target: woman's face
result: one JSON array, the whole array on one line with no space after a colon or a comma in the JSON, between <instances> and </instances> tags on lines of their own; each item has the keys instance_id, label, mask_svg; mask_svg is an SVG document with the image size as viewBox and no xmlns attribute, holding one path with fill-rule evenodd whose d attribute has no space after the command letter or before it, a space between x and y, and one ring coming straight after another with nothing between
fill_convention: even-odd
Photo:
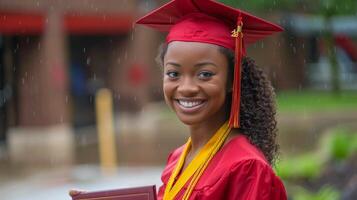
<instances>
[{"instance_id":1,"label":"woman's face","mask_svg":"<svg viewBox=\"0 0 357 200\"><path fill-rule=\"evenodd\" d=\"M187 125L194 125L208 122L209 123L220 122L226 118L225 107L226 91L228 64L226 57L221 53L216 45L196 42L186 42L176 41L169 44L164 60L164 68L163 89L166 103L174 110L181 121Z\"/></svg>"}]
</instances>

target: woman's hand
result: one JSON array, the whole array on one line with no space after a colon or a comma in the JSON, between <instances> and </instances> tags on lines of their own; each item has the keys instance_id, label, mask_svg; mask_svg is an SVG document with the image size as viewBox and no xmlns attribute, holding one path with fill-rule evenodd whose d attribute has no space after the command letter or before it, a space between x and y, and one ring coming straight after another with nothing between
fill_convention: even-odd
<instances>
[{"instance_id":1,"label":"woman's hand","mask_svg":"<svg viewBox=\"0 0 357 200\"><path fill-rule=\"evenodd\" d=\"M80 194L86 193L87 192L83 190L71 189L69 192L69 194L72 198Z\"/></svg>"}]
</instances>

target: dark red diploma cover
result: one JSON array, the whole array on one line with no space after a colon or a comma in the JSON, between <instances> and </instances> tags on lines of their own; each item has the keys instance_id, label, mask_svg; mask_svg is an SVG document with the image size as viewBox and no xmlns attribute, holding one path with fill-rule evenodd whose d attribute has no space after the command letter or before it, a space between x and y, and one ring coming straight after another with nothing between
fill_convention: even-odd
<instances>
[{"instance_id":1,"label":"dark red diploma cover","mask_svg":"<svg viewBox=\"0 0 357 200\"><path fill-rule=\"evenodd\" d=\"M156 200L156 189L155 185L151 186L148 186L131 188L121 189L112 190L98 191L82 193L72 197L72 200Z\"/></svg>"}]
</instances>

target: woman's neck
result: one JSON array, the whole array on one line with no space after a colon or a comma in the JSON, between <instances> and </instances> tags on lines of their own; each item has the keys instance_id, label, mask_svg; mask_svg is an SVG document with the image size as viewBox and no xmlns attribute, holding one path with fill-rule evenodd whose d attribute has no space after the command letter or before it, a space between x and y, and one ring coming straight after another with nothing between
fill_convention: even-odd
<instances>
[{"instance_id":1,"label":"woman's neck","mask_svg":"<svg viewBox=\"0 0 357 200\"><path fill-rule=\"evenodd\" d=\"M224 117L218 117L213 120L210 120L204 123L189 126L192 146L191 147L190 154L192 155L196 155L196 154L210 139L216 132L225 122L226 121L226 117L222 116Z\"/></svg>"}]
</instances>

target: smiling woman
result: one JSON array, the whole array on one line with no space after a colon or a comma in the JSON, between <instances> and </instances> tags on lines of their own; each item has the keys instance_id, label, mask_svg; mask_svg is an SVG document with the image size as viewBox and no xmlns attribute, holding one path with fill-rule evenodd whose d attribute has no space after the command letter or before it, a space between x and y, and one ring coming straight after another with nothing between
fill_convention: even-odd
<instances>
[{"instance_id":1,"label":"smiling woman","mask_svg":"<svg viewBox=\"0 0 357 200\"><path fill-rule=\"evenodd\" d=\"M227 73L228 65L226 57L219 52L216 45L194 42L186 42L176 41L169 44L164 60L164 69L163 88L167 104L174 110L181 121L187 125L199 125L206 128L218 129L227 119L225 113L227 112L224 106L226 95Z\"/></svg>"},{"instance_id":2,"label":"smiling woman","mask_svg":"<svg viewBox=\"0 0 357 200\"><path fill-rule=\"evenodd\" d=\"M282 182L274 173L271 167L277 151L275 109L273 89L263 72L255 65L253 60L245 57L245 46L275 32L282 31L280 27L244 12L210 0L173 0L138 20L137 23L146 25L162 31L169 31L168 35L159 55L158 60L163 68L163 89L166 103L170 106L182 123L188 126L190 136L186 144L172 152L169 156L167 165L162 174L163 185L159 188L158 199L166 200L177 199L197 199L201 200L222 199L257 199L261 200L280 199L286 199L286 193Z\"/></svg>"}]
</instances>

